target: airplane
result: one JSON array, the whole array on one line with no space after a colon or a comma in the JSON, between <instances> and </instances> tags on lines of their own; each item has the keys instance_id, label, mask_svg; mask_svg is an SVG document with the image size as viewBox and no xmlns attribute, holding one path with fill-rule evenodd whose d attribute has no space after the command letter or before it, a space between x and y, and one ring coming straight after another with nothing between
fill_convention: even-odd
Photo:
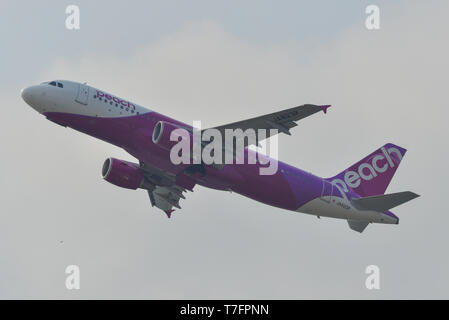
<instances>
[{"instance_id":1,"label":"airplane","mask_svg":"<svg viewBox=\"0 0 449 320\"><path fill-rule=\"evenodd\" d=\"M112 158L105 159L102 169L102 178L108 182L120 187L133 190L142 189L147 191L152 206L161 209L170 218L175 208L180 209L179 201L197 185L218 190L231 191L271 206L283 209L317 216L344 219L352 230L362 233L370 223L387 224L399 224L399 218L389 210L419 196L411 191L384 194L407 149L390 143L386 144L339 174L329 178L322 178L279 161L277 171L272 175L259 175L261 163L249 164L227 164L220 166L201 164L173 164L170 160L170 152L166 147L166 136L175 128L183 128L192 133L191 126L139 105L83 83L64 80L55 80L24 88L21 92L22 99L30 106L51 121L61 126L71 128L122 148L137 159L138 163ZM214 128L222 132L226 129L276 129L278 133L291 134L290 129L297 126L296 122L319 112L327 113L329 106L305 104L300 106ZM246 154L256 151L245 145Z\"/></svg>"}]
</instances>

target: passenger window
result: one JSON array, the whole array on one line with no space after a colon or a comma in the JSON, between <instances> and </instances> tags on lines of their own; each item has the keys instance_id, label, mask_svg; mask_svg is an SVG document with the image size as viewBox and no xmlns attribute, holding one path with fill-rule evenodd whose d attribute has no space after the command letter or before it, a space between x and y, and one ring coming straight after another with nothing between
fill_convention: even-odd
<instances>
[{"instance_id":1,"label":"passenger window","mask_svg":"<svg viewBox=\"0 0 449 320\"><path fill-rule=\"evenodd\" d=\"M53 81L49 83L49 85L56 86L56 82L54 81Z\"/></svg>"},{"instance_id":2,"label":"passenger window","mask_svg":"<svg viewBox=\"0 0 449 320\"><path fill-rule=\"evenodd\" d=\"M57 85L59 88L63 88L63 84L58 82Z\"/></svg>"}]
</instances>

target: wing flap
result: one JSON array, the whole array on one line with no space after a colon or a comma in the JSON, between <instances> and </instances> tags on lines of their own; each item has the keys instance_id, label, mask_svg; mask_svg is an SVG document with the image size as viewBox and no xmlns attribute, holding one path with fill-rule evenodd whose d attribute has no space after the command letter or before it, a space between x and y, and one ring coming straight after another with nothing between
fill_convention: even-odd
<instances>
[{"instance_id":1,"label":"wing flap","mask_svg":"<svg viewBox=\"0 0 449 320\"><path fill-rule=\"evenodd\" d=\"M179 203L180 199L187 199L183 193L187 190L192 191L196 183L195 179L187 176L183 173L176 175L170 174L161 170L141 162L140 167L144 172L145 182L143 188L147 190L152 207L156 207L164 211L167 215L170 218L174 208L181 209Z\"/></svg>"},{"instance_id":2,"label":"wing flap","mask_svg":"<svg viewBox=\"0 0 449 320\"><path fill-rule=\"evenodd\" d=\"M173 208L181 209L179 202L181 198L185 200L185 196L182 194L182 190L176 186L172 187L161 186L157 186L152 190L148 190L148 192L152 206L154 206L164 211L170 219L171 214L174 210Z\"/></svg>"}]
</instances>

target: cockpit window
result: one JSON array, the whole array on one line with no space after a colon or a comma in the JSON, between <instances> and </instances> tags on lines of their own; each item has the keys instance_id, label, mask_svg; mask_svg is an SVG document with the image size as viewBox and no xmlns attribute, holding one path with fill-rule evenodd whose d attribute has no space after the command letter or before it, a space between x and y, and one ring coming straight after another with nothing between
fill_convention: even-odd
<instances>
[{"instance_id":1,"label":"cockpit window","mask_svg":"<svg viewBox=\"0 0 449 320\"><path fill-rule=\"evenodd\" d=\"M62 88L64 87L62 83L54 81L50 81L52 82L44 82L41 84L46 84L57 87Z\"/></svg>"}]
</instances>

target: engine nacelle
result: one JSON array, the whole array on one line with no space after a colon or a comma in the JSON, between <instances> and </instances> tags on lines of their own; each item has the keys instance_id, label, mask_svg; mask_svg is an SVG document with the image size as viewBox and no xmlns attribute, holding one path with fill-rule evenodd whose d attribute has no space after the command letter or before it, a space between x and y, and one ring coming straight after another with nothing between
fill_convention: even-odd
<instances>
[{"instance_id":1,"label":"engine nacelle","mask_svg":"<svg viewBox=\"0 0 449 320\"><path fill-rule=\"evenodd\" d=\"M189 139L190 143L190 146L192 146L193 137L191 132L184 128L166 121L159 121L155 126L153 132L152 139L153 143L157 144L157 145L166 150L170 150L175 145L182 139ZM175 141L171 141L170 137L173 133Z\"/></svg>"},{"instance_id":2,"label":"engine nacelle","mask_svg":"<svg viewBox=\"0 0 449 320\"><path fill-rule=\"evenodd\" d=\"M137 188L141 187L144 182L144 175L138 164L133 163L113 158L109 158L104 161L102 172L102 177L107 181L117 186L124 188L136 190Z\"/></svg>"}]
</instances>

